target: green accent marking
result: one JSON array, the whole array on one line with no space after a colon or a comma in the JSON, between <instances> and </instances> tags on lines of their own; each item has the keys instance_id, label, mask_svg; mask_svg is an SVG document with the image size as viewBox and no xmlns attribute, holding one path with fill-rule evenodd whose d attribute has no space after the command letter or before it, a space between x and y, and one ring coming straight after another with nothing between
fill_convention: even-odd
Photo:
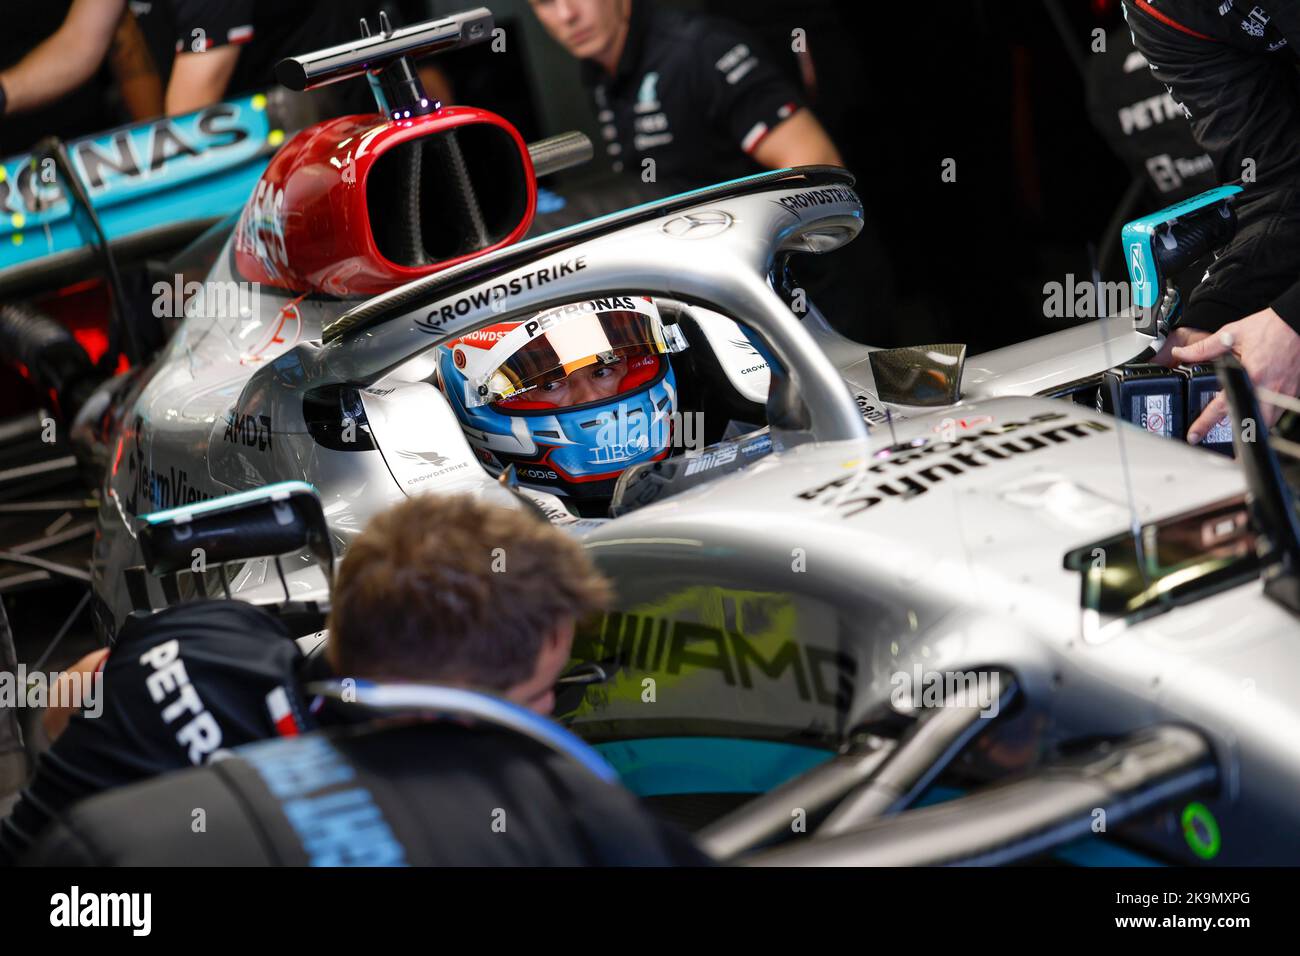
<instances>
[{"instance_id":1,"label":"green accent marking","mask_svg":"<svg viewBox=\"0 0 1300 956\"><path fill-rule=\"evenodd\" d=\"M1185 840L1190 849L1201 859L1209 860L1215 858L1220 852L1222 841L1219 826L1213 814L1202 802L1192 802L1185 807L1181 816L1181 823Z\"/></svg>"}]
</instances>

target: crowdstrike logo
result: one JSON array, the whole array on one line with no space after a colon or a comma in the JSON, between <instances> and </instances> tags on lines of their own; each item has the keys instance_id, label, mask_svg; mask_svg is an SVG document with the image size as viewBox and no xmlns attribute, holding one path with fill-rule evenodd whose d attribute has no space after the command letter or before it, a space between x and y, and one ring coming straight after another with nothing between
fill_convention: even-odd
<instances>
[{"instance_id":1,"label":"crowdstrike logo","mask_svg":"<svg viewBox=\"0 0 1300 956\"><path fill-rule=\"evenodd\" d=\"M449 459L445 456L440 455L435 451L424 452L406 451L398 451L399 456L408 460L418 463L427 464L437 468L442 467Z\"/></svg>"},{"instance_id":2,"label":"crowdstrike logo","mask_svg":"<svg viewBox=\"0 0 1300 956\"><path fill-rule=\"evenodd\" d=\"M396 458L403 462L403 476L406 485L410 486L470 468L472 463L468 461L457 461L434 450L424 451L401 450L396 453Z\"/></svg>"},{"instance_id":3,"label":"crowdstrike logo","mask_svg":"<svg viewBox=\"0 0 1300 956\"><path fill-rule=\"evenodd\" d=\"M491 307L494 312L504 311L507 300L545 285L566 278L586 269L588 265L585 255L539 268L489 287L483 287L459 297L454 302L436 307L414 323L420 329L431 334L439 334L453 319L466 317L475 311Z\"/></svg>"},{"instance_id":4,"label":"crowdstrike logo","mask_svg":"<svg viewBox=\"0 0 1300 956\"><path fill-rule=\"evenodd\" d=\"M151 931L151 893L81 893L77 885L73 885L68 893L57 893L51 897L50 925L56 927L131 927L134 936L148 936Z\"/></svg>"}]
</instances>

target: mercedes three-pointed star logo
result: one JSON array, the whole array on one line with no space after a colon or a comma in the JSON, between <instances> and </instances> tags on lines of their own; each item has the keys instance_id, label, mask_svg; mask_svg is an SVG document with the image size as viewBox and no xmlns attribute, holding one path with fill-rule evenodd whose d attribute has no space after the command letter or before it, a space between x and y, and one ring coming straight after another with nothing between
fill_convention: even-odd
<instances>
[{"instance_id":1,"label":"mercedes three-pointed star logo","mask_svg":"<svg viewBox=\"0 0 1300 956\"><path fill-rule=\"evenodd\" d=\"M729 229L734 223L734 218L728 213L718 210L691 213L671 219L663 224L662 231L673 238L696 240L714 238Z\"/></svg>"}]
</instances>

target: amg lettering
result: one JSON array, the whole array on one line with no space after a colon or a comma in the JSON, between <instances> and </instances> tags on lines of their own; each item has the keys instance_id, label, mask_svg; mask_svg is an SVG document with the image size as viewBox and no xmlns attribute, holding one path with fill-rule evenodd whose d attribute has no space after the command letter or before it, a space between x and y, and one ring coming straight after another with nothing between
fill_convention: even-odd
<instances>
[{"instance_id":1,"label":"amg lettering","mask_svg":"<svg viewBox=\"0 0 1300 956\"><path fill-rule=\"evenodd\" d=\"M599 632L580 632L575 641L573 656L582 660L599 661L607 668L625 668L640 674L662 674L668 680L697 670L716 673L726 685L749 691L762 684L765 689L779 684L788 687L800 701L847 711L852 701L857 671L857 660L839 651L803 644L794 639L765 637L702 623L667 619L653 616L610 612L604 618Z\"/></svg>"}]
</instances>

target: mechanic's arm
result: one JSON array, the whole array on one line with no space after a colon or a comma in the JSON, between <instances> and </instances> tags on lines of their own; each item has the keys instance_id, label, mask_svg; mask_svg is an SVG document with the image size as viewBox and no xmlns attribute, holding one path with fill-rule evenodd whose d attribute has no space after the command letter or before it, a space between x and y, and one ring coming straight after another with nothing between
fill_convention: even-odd
<instances>
[{"instance_id":1,"label":"mechanic's arm","mask_svg":"<svg viewBox=\"0 0 1300 956\"><path fill-rule=\"evenodd\" d=\"M194 111L221 101L235 69L241 48L232 44L200 52L179 53L176 57L166 93L165 109L168 115L176 115Z\"/></svg>"},{"instance_id":2,"label":"mechanic's arm","mask_svg":"<svg viewBox=\"0 0 1300 956\"><path fill-rule=\"evenodd\" d=\"M1289 203L1285 215L1289 225L1291 274L1296 280L1264 309L1241 321L1249 325L1242 329L1224 328L1234 340L1245 339L1245 346L1220 344L1223 349L1241 349L1238 356L1258 349L1257 369L1251 380L1290 396L1300 394L1300 162L1289 164ZM1277 4L1272 23L1285 38L1290 51L1300 51L1300 7L1293 3ZM1293 98L1290 127L1283 135L1290 157L1295 160L1300 149L1300 107ZM1265 405L1270 424L1279 417L1281 410ZM1278 235L1275 242L1280 245L1287 241L1288 235ZM1212 421L1201 415L1207 427Z\"/></svg>"},{"instance_id":3,"label":"mechanic's arm","mask_svg":"<svg viewBox=\"0 0 1300 956\"><path fill-rule=\"evenodd\" d=\"M165 107L167 115L177 115L206 107L222 100L237 66L240 48L245 43L256 42L252 0L170 0L173 31L177 50L166 93ZM273 86L273 79L267 76L266 85Z\"/></svg>"},{"instance_id":4,"label":"mechanic's arm","mask_svg":"<svg viewBox=\"0 0 1300 956\"><path fill-rule=\"evenodd\" d=\"M59 675L57 682L50 695L50 700L61 700L73 702L66 706L57 706L52 704L45 709L41 716L41 722L48 738L52 742L60 736L67 727L72 717L81 711L86 695L85 688L91 686L95 674L101 669L110 651L106 648L88 654L70 668ZM75 686L80 689L80 694L72 694L72 674L79 675Z\"/></svg>"},{"instance_id":5,"label":"mechanic's arm","mask_svg":"<svg viewBox=\"0 0 1300 956\"><path fill-rule=\"evenodd\" d=\"M1177 30L1129 0L1127 18L1137 49L1149 60L1154 78L1163 83L1189 116L1192 135L1212 160L1220 183L1244 182L1245 191L1237 200L1238 231L1234 239L1210 267L1205 278L1188 299L1181 325L1213 332L1228 323L1272 309L1300 329L1300 316L1287 315L1291 301L1300 299L1300 102L1296 99L1294 71L1288 72L1277 54L1241 49L1230 43ZM1265 1L1275 26L1295 49L1300 42L1300 5ZM1179 7L1173 3L1165 10L1179 15Z\"/></svg>"},{"instance_id":6,"label":"mechanic's arm","mask_svg":"<svg viewBox=\"0 0 1300 956\"><path fill-rule=\"evenodd\" d=\"M51 103L80 86L92 77L103 61L127 0L75 0L59 29L12 67L0 72L0 84L5 94L5 114L35 109Z\"/></svg>"},{"instance_id":7,"label":"mechanic's arm","mask_svg":"<svg viewBox=\"0 0 1300 956\"><path fill-rule=\"evenodd\" d=\"M842 165L841 156L821 124L806 107L797 88L777 68L755 42L738 33L714 27L702 38L692 81L697 98L714 125L759 164L771 169L814 164Z\"/></svg>"},{"instance_id":8,"label":"mechanic's arm","mask_svg":"<svg viewBox=\"0 0 1300 956\"><path fill-rule=\"evenodd\" d=\"M1238 49L1230 44L1176 30L1130 2L1127 17L1136 45L1152 65L1153 73L1187 111L1196 141L1212 157L1219 180L1226 183L1248 178L1238 202L1238 235L1210 266L1205 278L1189 297L1181 322L1155 360L1162 364L1202 363L1233 351L1256 386L1289 395L1300 393L1300 210L1300 107L1294 94L1294 76L1288 77L1275 56ZM1295 49L1300 42L1300 5L1269 3L1272 22ZM1189 426L1188 440L1196 444L1227 411L1222 395ZM1265 405L1267 423L1275 421L1282 410Z\"/></svg>"},{"instance_id":9,"label":"mechanic's arm","mask_svg":"<svg viewBox=\"0 0 1300 956\"><path fill-rule=\"evenodd\" d=\"M109 60L124 102L132 119L138 121L158 116L163 113L164 100L161 79L136 18L129 8L123 12L114 37Z\"/></svg>"},{"instance_id":10,"label":"mechanic's arm","mask_svg":"<svg viewBox=\"0 0 1300 956\"><path fill-rule=\"evenodd\" d=\"M750 153L753 159L768 169L778 169L808 165L823 165L842 166L843 162L839 152L821 124L809 110L801 109L763 137Z\"/></svg>"}]
</instances>

